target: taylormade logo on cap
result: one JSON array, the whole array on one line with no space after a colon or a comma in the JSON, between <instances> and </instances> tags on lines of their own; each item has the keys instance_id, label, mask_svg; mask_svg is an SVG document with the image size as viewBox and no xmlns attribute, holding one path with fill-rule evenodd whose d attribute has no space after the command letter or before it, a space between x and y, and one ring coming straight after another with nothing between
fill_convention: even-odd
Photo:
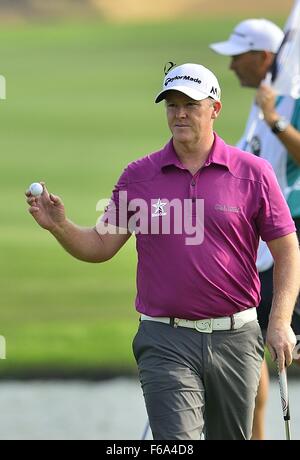
<instances>
[{"instance_id":1,"label":"taylormade logo on cap","mask_svg":"<svg viewBox=\"0 0 300 460\"><path fill-rule=\"evenodd\" d=\"M163 90L158 95L155 101L157 103L161 102L166 96L168 91L173 90L181 92L195 100L202 100L210 97L218 101L221 99L221 90L217 78L210 70L199 64L185 64L174 68L166 75L163 85Z\"/></svg>"},{"instance_id":2,"label":"taylormade logo on cap","mask_svg":"<svg viewBox=\"0 0 300 460\"><path fill-rule=\"evenodd\" d=\"M198 78L194 78L190 76L184 75L186 76L176 76L172 78L167 78L167 79L164 84L165 87L167 87L169 83L175 82L173 81L175 80L186 80L193 81L193 82L201 84L202 82Z\"/></svg>"},{"instance_id":3,"label":"taylormade logo on cap","mask_svg":"<svg viewBox=\"0 0 300 460\"><path fill-rule=\"evenodd\" d=\"M234 56L251 51L268 51L277 54L284 37L284 33L277 25L270 21L265 19L248 19L238 24L227 41L215 43L210 45L210 48L219 54L229 56Z\"/></svg>"}]
</instances>

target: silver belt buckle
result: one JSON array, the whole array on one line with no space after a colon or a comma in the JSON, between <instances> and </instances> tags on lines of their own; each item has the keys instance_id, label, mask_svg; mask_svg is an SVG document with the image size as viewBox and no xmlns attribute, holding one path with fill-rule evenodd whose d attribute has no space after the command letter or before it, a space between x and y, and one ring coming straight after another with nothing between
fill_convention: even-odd
<instances>
[{"instance_id":1,"label":"silver belt buckle","mask_svg":"<svg viewBox=\"0 0 300 460\"><path fill-rule=\"evenodd\" d=\"M197 331L204 333L212 333L213 331L213 319L206 319L204 320L199 320L195 322L195 327Z\"/></svg>"}]
</instances>

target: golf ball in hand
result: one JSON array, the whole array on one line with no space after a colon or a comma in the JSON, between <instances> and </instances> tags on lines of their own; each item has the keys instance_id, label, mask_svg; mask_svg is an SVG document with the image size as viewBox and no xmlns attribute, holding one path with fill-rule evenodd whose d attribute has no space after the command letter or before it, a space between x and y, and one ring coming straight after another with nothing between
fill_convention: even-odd
<instances>
[{"instance_id":1,"label":"golf ball in hand","mask_svg":"<svg viewBox=\"0 0 300 460\"><path fill-rule=\"evenodd\" d=\"M32 196L37 197L39 197L43 192L43 186L39 183L34 183L30 185L29 190Z\"/></svg>"}]
</instances>

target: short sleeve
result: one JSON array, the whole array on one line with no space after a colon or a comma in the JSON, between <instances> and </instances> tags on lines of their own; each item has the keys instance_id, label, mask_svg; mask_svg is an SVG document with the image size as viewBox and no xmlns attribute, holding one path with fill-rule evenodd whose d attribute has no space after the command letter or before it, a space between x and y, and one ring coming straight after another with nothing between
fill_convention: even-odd
<instances>
[{"instance_id":1,"label":"short sleeve","mask_svg":"<svg viewBox=\"0 0 300 460\"><path fill-rule=\"evenodd\" d=\"M128 224L132 213L128 211L128 169L126 168L123 172L114 188L108 205L105 210L103 215L100 221L106 225L111 225L118 228L127 229L128 231Z\"/></svg>"},{"instance_id":2,"label":"short sleeve","mask_svg":"<svg viewBox=\"0 0 300 460\"><path fill-rule=\"evenodd\" d=\"M268 162L265 162L264 170L260 201L260 208L257 220L257 224L261 238L267 242L287 235L296 231L295 225L288 206L279 186L274 172L271 166Z\"/></svg>"}]
</instances>

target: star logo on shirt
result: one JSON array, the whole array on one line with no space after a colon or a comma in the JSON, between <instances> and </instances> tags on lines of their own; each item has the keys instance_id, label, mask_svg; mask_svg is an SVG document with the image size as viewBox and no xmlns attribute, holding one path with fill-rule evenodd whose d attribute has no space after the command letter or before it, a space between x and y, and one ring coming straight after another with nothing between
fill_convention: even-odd
<instances>
[{"instance_id":1,"label":"star logo on shirt","mask_svg":"<svg viewBox=\"0 0 300 460\"><path fill-rule=\"evenodd\" d=\"M157 203L151 206L155 208L155 212L152 215L152 217L156 217L163 216L167 215L164 208L167 204L166 202L162 202L161 199L158 199Z\"/></svg>"}]
</instances>

